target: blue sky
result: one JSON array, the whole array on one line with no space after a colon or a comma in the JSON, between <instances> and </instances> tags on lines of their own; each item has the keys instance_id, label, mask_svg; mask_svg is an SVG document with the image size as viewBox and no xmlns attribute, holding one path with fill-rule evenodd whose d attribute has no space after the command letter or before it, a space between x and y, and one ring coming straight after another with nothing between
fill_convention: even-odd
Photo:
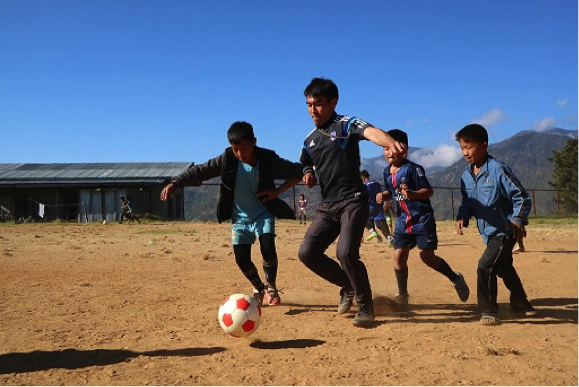
<instances>
[{"instance_id":1,"label":"blue sky","mask_svg":"<svg viewBox=\"0 0 579 387\"><path fill-rule=\"evenodd\" d=\"M306 110L303 89L314 76L333 78L340 90L338 113L355 115L383 129L401 128L409 133L410 146L436 148L438 157L450 160L461 156L452 135L469 122L481 122L488 128L491 142L499 142L522 130L544 130L553 126L577 131L578 81L578 12L576 0L510 0L322 1L316 2L292 1L98 0L0 0L0 163L147 162L171 161L203 163L227 148L226 130L233 121L244 120L253 124L260 146L274 149L283 157L297 161L303 139L314 126ZM362 157L381 156L382 149L368 142L362 144Z\"/></svg>"}]
</instances>

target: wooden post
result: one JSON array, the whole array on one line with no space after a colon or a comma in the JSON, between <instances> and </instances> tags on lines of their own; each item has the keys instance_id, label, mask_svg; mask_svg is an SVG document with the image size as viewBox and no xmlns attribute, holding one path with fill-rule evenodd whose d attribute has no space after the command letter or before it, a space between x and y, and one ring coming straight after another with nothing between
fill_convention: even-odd
<instances>
[{"instance_id":1,"label":"wooden post","mask_svg":"<svg viewBox=\"0 0 579 387\"><path fill-rule=\"evenodd\" d=\"M83 201L82 204L83 202L83 207L85 212L85 216L86 222L88 225L89 221L88 215L86 207L86 202Z\"/></svg>"}]
</instances>

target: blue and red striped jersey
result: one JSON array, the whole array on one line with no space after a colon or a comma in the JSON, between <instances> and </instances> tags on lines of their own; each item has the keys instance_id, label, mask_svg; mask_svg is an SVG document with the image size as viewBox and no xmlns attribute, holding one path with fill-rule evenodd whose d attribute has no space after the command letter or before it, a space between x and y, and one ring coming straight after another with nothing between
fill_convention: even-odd
<instances>
[{"instance_id":1,"label":"blue and red striped jersey","mask_svg":"<svg viewBox=\"0 0 579 387\"><path fill-rule=\"evenodd\" d=\"M427 231L431 231L433 226L435 227L434 216L434 212L429 199L408 199L398 192L401 184L406 184L410 190L416 191L422 188L432 188L426 177L423 167L409 160L404 159L403 163L395 173L390 173L390 164L385 168L383 172L385 186L386 190L390 191L396 204L396 222L395 233L418 234L422 234Z\"/></svg>"}]
</instances>

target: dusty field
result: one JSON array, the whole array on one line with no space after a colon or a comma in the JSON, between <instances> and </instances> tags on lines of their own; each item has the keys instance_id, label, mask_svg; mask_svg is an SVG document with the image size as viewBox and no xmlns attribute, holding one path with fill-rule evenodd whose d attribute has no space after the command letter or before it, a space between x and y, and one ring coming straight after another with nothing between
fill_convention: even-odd
<instances>
[{"instance_id":1,"label":"dusty field","mask_svg":"<svg viewBox=\"0 0 579 387\"><path fill-rule=\"evenodd\" d=\"M517 318L508 312L508 292L500 283L499 294L503 325L492 327L479 325L476 304L476 264L484 245L472 227L461 237L455 234L453 223L439 223L439 254L464 275L472 290L469 302L462 304L445 278L423 265L415 252L411 253L409 286L413 311L403 315L391 309L386 302L397 290L388 246L365 242L361 254L369 270L377 307L377 325L370 329L354 328L349 321L354 315L337 316L338 289L314 276L295 257L305 228L294 222L278 222L279 286L285 288L281 306L263 308L262 326L248 339L229 338L220 328L216 319L220 301L230 293L249 293L251 288L234 263L228 225L209 224L107 225L14 225L0 226L0 384L5 385L578 385L578 239L576 226L555 228L536 225L530 227L525 253L516 254L516 267L539 315L531 318ZM254 262L261 264L258 245L253 248Z\"/></svg>"}]
</instances>

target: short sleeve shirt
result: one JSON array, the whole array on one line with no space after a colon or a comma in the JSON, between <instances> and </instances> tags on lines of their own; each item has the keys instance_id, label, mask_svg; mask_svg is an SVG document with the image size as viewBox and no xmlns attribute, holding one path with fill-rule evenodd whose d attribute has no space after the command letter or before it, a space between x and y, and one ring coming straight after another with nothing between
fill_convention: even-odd
<instances>
[{"instance_id":1,"label":"short sleeve shirt","mask_svg":"<svg viewBox=\"0 0 579 387\"><path fill-rule=\"evenodd\" d=\"M317 127L308 134L303 144L300 159L301 163L314 166L321 188L322 201L326 203L337 202L357 198L367 199L367 191L360 177L360 158L359 141L366 140L363 135L365 128L373 126L359 118L334 113L331 119L321 127Z\"/></svg>"},{"instance_id":2,"label":"short sleeve shirt","mask_svg":"<svg viewBox=\"0 0 579 387\"><path fill-rule=\"evenodd\" d=\"M233 223L240 222L250 223L273 216L255 195L258 191L259 179L259 159L255 167L245 163L238 162L235 185L234 196L234 204L232 210L232 219Z\"/></svg>"},{"instance_id":3,"label":"short sleeve shirt","mask_svg":"<svg viewBox=\"0 0 579 387\"><path fill-rule=\"evenodd\" d=\"M406 184L410 190L416 191L422 188L431 188L424 171L423 167L408 160L404 160L404 162L397 172L390 174L390 166L385 167L383 174L386 190L390 191L396 205L396 221L395 232L409 234L428 234L436 230L434 211L430 203L430 199L408 199L397 192L401 184Z\"/></svg>"}]
</instances>

